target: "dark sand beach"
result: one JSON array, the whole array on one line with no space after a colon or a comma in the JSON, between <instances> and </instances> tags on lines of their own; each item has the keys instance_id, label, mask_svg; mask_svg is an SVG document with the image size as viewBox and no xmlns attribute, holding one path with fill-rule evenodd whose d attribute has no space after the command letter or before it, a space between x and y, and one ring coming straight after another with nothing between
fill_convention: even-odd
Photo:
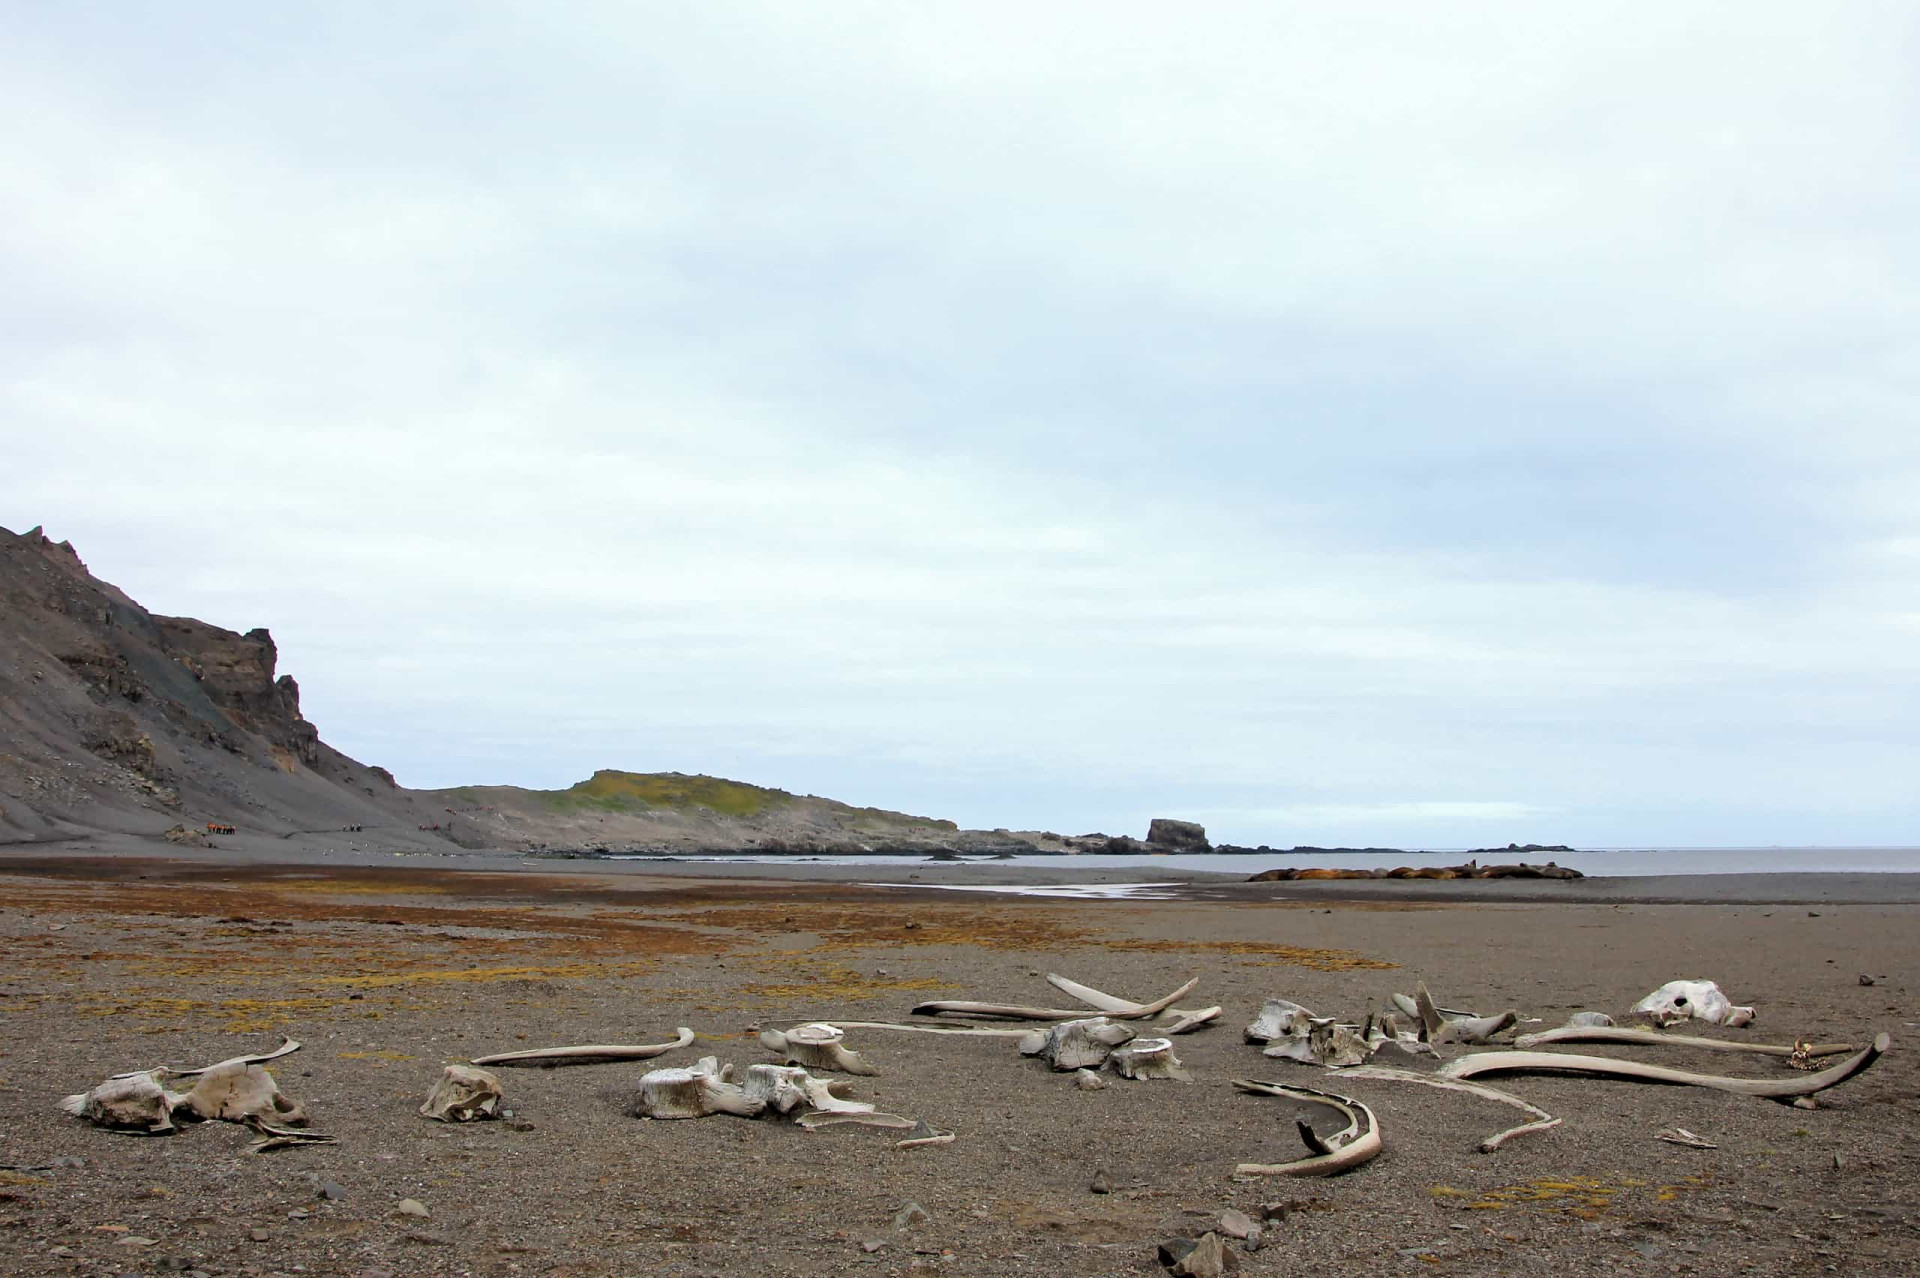
<instances>
[{"instance_id":1,"label":"dark sand beach","mask_svg":"<svg viewBox=\"0 0 1920 1278\"><path fill-rule=\"evenodd\" d=\"M1287 1205L1240 1271L1524 1273L1909 1273L1920 1263L1920 1072L1912 1052L1920 914L1914 875L1788 875L1551 883L1246 884L1208 875L995 871L1014 881L1178 882L1172 900L1066 900L940 891L939 883L982 882L982 867L759 867L384 855L277 840L172 858L136 841L14 849L0 861L0 1027L0 1263L14 1273L947 1274L1150 1274L1157 1240L1203 1232L1223 1209ZM1892 1052L1809 1110L1714 1091L1559 1077L1502 1083L1565 1121L1489 1155L1474 1146L1518 1115L1468 1097L1266 1060L1240 1032L1272 995L1353 1020L1424 979L1444 1004L1561 1022L1574 1009L1614 1012L1674 977L1708 977L1760 1012L1752 1029L1695 1032L1779 1043L1893 1036ZM1137 999L1201 978L1182 1006L1223 1005L1217 1025L1174 1040L1193 1082L1125 1082L1085 1093L1000 1040L856 1030L849 1040L880 1068L854 1095L958 1134L945 1146L897 1150L894 1133L860 1128L815 1132L767 1120L638 1121L625 1112L640 1073L710 1053L741 1066L769 1059L754 1031L814 1019L902 1020L924 998L973 998L1058 1005L1049 970ZM306 1044L273 1072L337 1144L249 1156L242 1128L210 1123L159 1139L113 1135L58 1112L57 1099L126 1069L199 1063L275 1044L283 1033ZM451 1128L414 1112L443 1064L494 1051L567 1043L663 1041L684 1024L701 1038L651 1063L501 1073L516 1120ZM1299 1157L1294 1102L1234 1092L1233 1077L1333 1086L1374 1106L1386 1137L1380 1159L1336 1179L1235 1181L1234 1165ZM1665 1048L1583 1048L1715 1073L1781 1076L1773 1059ZM1687 1149L1654 1138L1677 1125L1719 1146ZM906 1203L924 1207L926 1223L893 1227ZM394 1214L405 1197L427 1205L427 1219ZM1099 1170L1117 1192L1089 1192Z\"/></svg>"}]
</instances>

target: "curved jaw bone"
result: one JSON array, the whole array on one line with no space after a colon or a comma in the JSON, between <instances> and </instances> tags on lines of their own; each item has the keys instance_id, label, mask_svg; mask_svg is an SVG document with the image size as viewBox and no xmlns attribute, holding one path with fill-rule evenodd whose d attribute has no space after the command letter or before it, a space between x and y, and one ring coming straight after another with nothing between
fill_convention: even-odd
<instances>
[{"instance_id":1,"label":"curved jaw bone","mask_svg":"<svg viewBox=\"0 0 1920 1278\"><path fill-rule=\"evenodd\" d=\"M496 1118L504 1095L499 1079L489 1072L472 1066L447 1065L418 1111L422 1116L436 1121L458 1123Z\"/></svg>"},{"instance_id":2,"label":"curved jaw bone","mask_svg":"<svg viewBox=\"0 0 1920 1278\"><path fill-rule=\"evenodd\" d=\"M1560 1125L1562 1120L1514 1095L1488 1086L1417 1072L1386 1067L1368 1065L1341 1071L1342 1076L1388 1081L1410 1082L1447 1090L1460 1092L1512 1106L1525 1112L1533 1121L1504 1130L1480 1142L1478 1148L1481 1153L1491 1153L1510 1140L1523 1135L1549 1130Z\"/></svg>"},{"instance_id":3,"label":"curved jaw bone","mask_svg":"<svg viewBox=\"0 0 1920 1278\"><path fill-rule=\"evenodd\" d=\"M1631 1015L1644 1015L1661 1027L1689 1019L1696 1019L1736 1028L1750 1024L1756 1016L1754 1007L1734 1005L1715 982L1695 979L1682 979L1669 982L1648 994L1629 1009Z\"/></svg>"},{"instance_id":4,"label":"curved jaw bone","mask_svg":"<svg viewBox=\"0 0 1920 1278\"><path fill-rule=\"evenodd\" d=\"M679 1027L673 1042L645 1045L620 1045L598 1044L517 1051L474 1058L472 1064L479 1066L537 1067L546 1068L651 1059L672 1050L692 1045L696 1036L691 1028Z\"/></svg>"},{"instance_id":5,"label":"curved jaw bone","mask_svg":"<svg viewBox=\"0 0 1920 1278\"><path fill-rule=\"evenodd\" d=\"M1753 1079L1717 1076L1610 1058L1546 1052L1512 1051L1473 1054L1455 1059L1440 1070L1442 1076L1461 1079L1495 1073L1568 1073L1641 1081L1698 1086L1729 1092L1786 1100L1810 1095L1842 1083L1869 1068L1890 1048L1890 1037L1883 1033L1869 1047L1822 1071L1781 1079Z\"/></svg>"},{"instance_id":6,"label":"curved jaw bone","mask_svg":"<svg viewBox=\"0 0 1920 1278\"><path fill-rule=\"evenodd\" d=\"M844 1030L828 1023L810 1023L797 1026L788 1031L766 1030L759 1035L760 1042L771 1051L784 1056L789 1063L812 1069L820 1069L864 1076L876 1075L878 1071L857 1052L844 1046Z\"/></svg>"},{"instance_id":7,"label":"curved jaw bone","mask_svg":"<svg viewBox=\"0 0 1920 1278\"><path fill-rule=\"evenodd\" d=\"M1145 1004L1131 1002L1076 983L1050 973L1046 979L1058 988L1113 1018L1129 1020L1150 1018L1167 1009L1197 985L1199 978L1193 978L1168 995ZM1069 1010L964 1001L943 1000L920 1004L912 1010L915 1015L955 1014L1038 1021L1066 1021L1085 1017L1086 1010Z\"/></svg>"},{"instance_id":8,"label":"curved jaw bone","mask_svg":"<svg viewBox=\"0 0 1920 1278\"><path fill-rule=\"evenodd\" d=\"M1169 1036L1189 1033L1215 1021L1222 1015L1223 1008L1218 1005L1200 1009L1185 1010L1171 1007L1165 1010L1159 1022L1153 1027L1158 1033Z\"/></svg>"},{"instance_id":9,"label":"curved jaw bone","mask_svg":"<svg viewBox=\"0 0 1920 1278\"><path fill-rule=\"evenodd\" d=\"M1704 1050L1766 1055L1799 1060L1857 1052L1862 1049L1860 1044L1824 1044L1804 1043L1791 1046L1749 1043L1657 1032L1609 1025L1589 1026L1570 1025L1521 1036L1514 1040L1514 1046L1523 1049L1563 1042L1682 1046Z\"/></svg>"},{"instance_id":10,"label":"curved jaw bone","mask_svg":"<svg viewBox=\"0 0 1920 1278\"><path fill-rule=\"evenodd\" d=\"M1283 1164L1239 1164L1234 1171L1236 1176L1280 1175L1302 1177L1330 1176L1348 1171L1371 1160L1381 1152L1383 1143L1376 1116L1359 1100L1309 1088L1248 1080L1233 1080L1233 1086L1245 1092L1293 1099L1334 1109L1349 1119L1346 1127L1331 1136L1320 1138L1304 1120L1295 1120L1309 1157Z\"/></svg>"}]
</instances>

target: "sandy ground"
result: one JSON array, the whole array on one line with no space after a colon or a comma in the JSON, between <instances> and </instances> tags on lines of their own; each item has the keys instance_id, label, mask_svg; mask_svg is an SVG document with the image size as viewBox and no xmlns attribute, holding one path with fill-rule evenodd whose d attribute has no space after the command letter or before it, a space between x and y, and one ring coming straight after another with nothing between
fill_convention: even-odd
<instances>
[{"instance_id":1,"label":"sandy ground","mask_svg":"<svg viewBox=\"0 0 1920 1278\"><path fill-rule=\"evenodd\" d=\"M1905 1273L1920 1268L1920 1074L1912 1048L1920 914L1908 876L1819 876L1758 890L1687 883L1650 893L1589 883L1543 900L1474 900L1356 885L1243 885L1192 875L1183 900L1070 902L938 892L943 866L907 889L862 888L848 872L779 881L682 868L352 856L324 848L223 849L219 862L160 858L71 854L35 847L0 860L0 1202L0 1264L10 1273L1155 1274L1154 1242L1201 1231L1225 1208L1291 1204L1240 1272L1524 1273ZM1895 1039L1892 1053L1810 1111L1704 1090L1546 1077L1505 1084L1566 1122L1485 1156L1474 1145L1518 1116L1472 1098L1364 1079L1333 1084L1377 1108L1387 1153L1337 1180L1235 1182L1234 1164L1296 1158L1295 1103L1234 1092L1232 1077L1330 1085L1324 1072L1263 1058L1239 1032L1270 995L1354 1019L1425 978L1444 1003L1560 1021L1582 1007L1615 1011L1676 976L1709 976L1761 1011L1754 1029L1705 1033L1770 1041ZM900 1151L888 1131L809 1132L767 1120L639 1121L626 1112L643 1064L502 1073L515 1120L446 1128L414 1112L442 1064L487 1052L561 1043L661 1041L688 1024L701 1040L652 1064L769 1061L753 1030L819 1018L898 1020L928 997L1063 1003L1040 977L1049 970L1140 999L1201 977L1185 1006L1224 1005L1219 1026L1174 1041L1195 1079L1081 1091L1002 1041L857 1030L850 1039L881 1068L855 1095L958 1133L951 1145ZM274 1044L284 1032L306 1044L273 1072L338 1144L251 1156L243 1129L211 1123L158 1139L113 1135L58 1112L54 1102L113 1073L164 1063L187 1066ZM1700 1071L1775 1076L1774 1061L1661 1047L1637 1056ZM1674 1125L1718 1143L1701 1151L1653 1139ZM906 1203L924 1207L926 1223L894 1228ZM403 1197L427 1204L427 1219L394 1214ZM1099 1170L1118 1192L1088 1191Z\"/></svg>"}]
</instances>

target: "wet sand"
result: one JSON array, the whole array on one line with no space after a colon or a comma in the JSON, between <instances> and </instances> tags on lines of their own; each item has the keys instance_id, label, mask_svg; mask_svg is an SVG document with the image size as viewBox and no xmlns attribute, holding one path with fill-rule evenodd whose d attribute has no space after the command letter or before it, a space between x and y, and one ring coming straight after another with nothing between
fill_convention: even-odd
<instances>
[{"instance_id":1,"label":"wet sand","mask_svg":"<svg viewBox=\"0 0 1920 1278\"><path fill-rule=\"evenodd\" d=\"M1912 1053L1920 918L1909 876L1753 876L1754 880L1245 884L1201 874L997 871L1024 881L1178 882L1176 900L1075 901L937 891L938 882L980 882L982 867L785 867L547 861L469 854L397 857L330 847L230 848L171 857L132 840L78 855L41 846L0 855L0 1164L39 1170L0 1172L0 1260L10 1272L633 1274L761 1273L1150 1274L1156 1240L1201 1231L1223 1208L1293 1203L1241 1269L1608 1273L1902 1273L1920 1263L1920 1074ZM1174 1040L1194 1082L1124 1082L1086 1094L1000 1041L856 1030L851 1041L882 1070L854 1094L958 1133L950 1146L896 1150L893 1133L862 1128L815 1133L763 1120L637 1121L624 1111L643 1064L502 1073L516 1121L444 1128L413 1112L444 1062L554 1043L662 1041L686 1024L702 1038L653 1064L769 1061L753 1030L814 1019L901 1020L928 997L1062 1003L1047 970L1137 999L1201 978L1182 1006L1224 1005L1218 1026ZM1476 1141L1515 1120L1510 1110L1424 1088L1349 1079L1263 1057L1240 1034L1264 998L1281 995L1352 1020L1423 978L1446 1005L1518 1010L1553 1025L1580 1008L1612 1011L1675 976L1709 977L1761 1012L1752 1030L1703 1033L1776 1042L1894 1037L1894 1051L1810 1112L1722 1092L1561 1078L1517 1079L1506 1085L1566 1122L1485 1156ZM253 1156L242 1129L214 1123L161 1139L111 1135L56 1111L57 1097L129 1068L196 1064L276 1042L284 1032L306 1044L275 1075L340 1144ZM1388 1152L1364 1169L1330 1181L1234 1181L1234 1164L1299 1156L1292 1102L1235 1093L1236 1076L1336 1087L1376 1107ZM1707 1072L1778 1076L1775 1061L1668 1047L1616 1052ZM1653 1139L1677 1125L1719 1145L1696 1151ZM932 1219L903 1231L892 1220L912 1200ZM393 1214L408 1196L429 1205L427 1220ZM1102 1169L1120 1192L1088 1192Z\"/></svg>"}]
</instances>

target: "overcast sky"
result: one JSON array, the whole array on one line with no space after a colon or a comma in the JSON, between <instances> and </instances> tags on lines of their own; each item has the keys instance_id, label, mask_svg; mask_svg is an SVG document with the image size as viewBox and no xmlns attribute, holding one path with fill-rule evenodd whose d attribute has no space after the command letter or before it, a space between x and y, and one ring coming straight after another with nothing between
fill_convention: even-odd
<instances>
[{"instance_id":1,"label":"overcast sky","mask_svg":"<svg viewBox=\"0 0 1920 1278\"><path fill-rule=\"evenodd\" d=\"M9 4L0 74L0 526L45 526L151 610L270 630L327 740L411 784L567 785L599 767L702 772L992 826L1140 833L1155 814L1203 820L1216 840L1462 846L1517 840L1602 845L1920 842L1920 786L1920 12L1907 4L1511 5L736 4Z\"/></svg>"}]
</instances>

